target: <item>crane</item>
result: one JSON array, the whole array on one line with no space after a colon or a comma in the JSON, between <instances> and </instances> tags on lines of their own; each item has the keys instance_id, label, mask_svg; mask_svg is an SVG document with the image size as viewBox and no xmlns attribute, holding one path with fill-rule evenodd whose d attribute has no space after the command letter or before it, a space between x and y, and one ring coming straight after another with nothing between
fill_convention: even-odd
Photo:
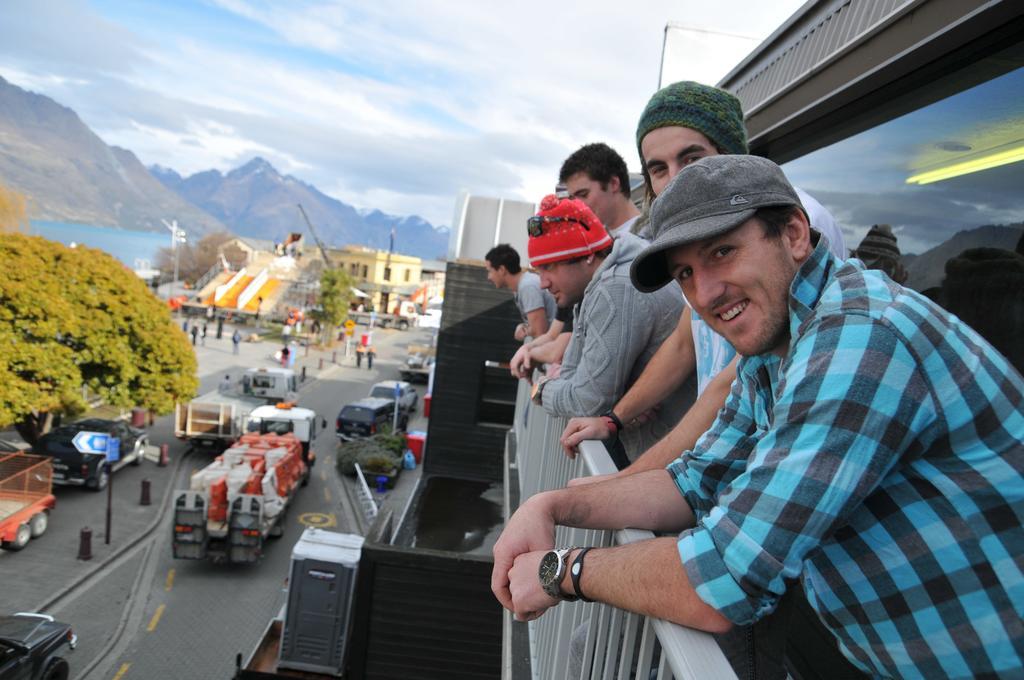
<instances>
[{"instance_id":1,"label":"crane","mask_svg":"<svg viewBox=\"0 0 1024 680\"><path fill-rule=\"evenodd\" d=\"M326 265L330 268L331 264L328 257L326 248L317 235L311 222L301 204L296 204L301 213L312 236L318 247Z\"/></svg>"}]
</instances>

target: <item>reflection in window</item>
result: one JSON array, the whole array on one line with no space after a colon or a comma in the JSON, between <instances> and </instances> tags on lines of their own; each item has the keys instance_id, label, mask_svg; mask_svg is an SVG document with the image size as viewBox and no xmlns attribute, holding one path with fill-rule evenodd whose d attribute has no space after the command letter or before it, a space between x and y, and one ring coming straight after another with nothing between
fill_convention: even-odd
<instances>
[{"instance_id":1,"label":"reflection in window","mask_svg":"<svg viewBox=\"0 0 1024 680\"><path fill-rule=\"evenodd\" d=\"M785 164L787 176L828 208L843 227L848 247L856 249L873 225L891 224L908 274L907 285L921 292L941 285L946 261L966 249L985 246L1013 250L1024 231L1024 139L1024 67L1013 71Z\"/></svg>"}]
</instances>

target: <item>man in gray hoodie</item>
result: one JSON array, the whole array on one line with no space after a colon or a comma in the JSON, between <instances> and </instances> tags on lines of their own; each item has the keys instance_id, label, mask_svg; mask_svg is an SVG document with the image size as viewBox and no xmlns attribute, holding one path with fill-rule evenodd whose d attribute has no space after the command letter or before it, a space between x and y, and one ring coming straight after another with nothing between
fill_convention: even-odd
<instances>
[{"instance_id":1,"label":"man in gray hoodie","mask_svg":"<svg viewBox=\"0 0 1024 680\"><path fill-rule=\"evenodd\" d=\"M604 416L633 383L664 340L673 331L684 304L677 293L664 289L652 294L641 293L630 283L630 265L647 243L628 232L613 240L591 210L580 199L560 199L553 195L543 198L538 215L530 219L528 250L531 265L539 271L542 287L555 297L559 307L574 307L574 329L558 375L536 383L533 396L552 416ZM643 426L624 431L621 443L626 457L630 462L670 430L690 405L694 396L692 388L684 385L668 395L654 417ZM621 467L627 461L615 461Z\"/></svg>"}]
</instances>

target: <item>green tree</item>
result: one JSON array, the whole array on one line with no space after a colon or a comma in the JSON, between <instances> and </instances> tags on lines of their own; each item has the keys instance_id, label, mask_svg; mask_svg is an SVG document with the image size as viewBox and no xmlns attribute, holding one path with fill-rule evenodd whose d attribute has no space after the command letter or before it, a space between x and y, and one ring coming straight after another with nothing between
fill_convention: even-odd
<instances>
[{"instance_id":1,"label":"green tree","mask_svg":"<svg viewBox=\"0 0 1024 680\"><path fill-rule=\"evenodd\" d=\"M0 241L0 427L14 425L25 440L33 444L50 428L54 414L74 414L84 409L83 387L112 405L126 408L139 406L159 414L170 412L176 402L192 398L197 388L196 359L183 332L172 321L167 305L153 295L143 281L116 259L100 251L84 247L70 248L43 238L13 234Z\"/></svg>"},{"instance_id":2,"label":"green tree","mask_svg":"<svg viewBox=\"0 0 1024 680\"><path fill-rule=\"evenodd\" d=\"M324 337L329 339L333 334L333 330L344 321L347 316L352 296L352 280L349 274L339 268L328 268L321 273L319 301L321 310L318 316L323 328Z\"/></svg>"}]
</instances>

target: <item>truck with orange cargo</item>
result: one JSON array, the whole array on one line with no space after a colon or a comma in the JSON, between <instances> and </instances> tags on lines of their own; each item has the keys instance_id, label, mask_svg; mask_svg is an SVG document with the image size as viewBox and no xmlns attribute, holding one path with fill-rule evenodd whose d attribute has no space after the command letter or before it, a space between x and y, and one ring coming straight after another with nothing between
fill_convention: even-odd
<instances>
[{"instance_id":1,"label":"truck with orange cargo","mask_svg":"<svg viewBox=\"0 0 1024 680\"><path fill-rule=\"evenodd\" d=\"M254 432L242 436L209 464L192 475L189 488L173 491L173 556L177 559L208 559L215 562L244 563L258 562L262 556L264 540L283 534L285 515L299 488L307 483L314 454L310 450L304 458L302 442L293 434L262 434Z\"/></svg>"},{"instance_id":2,"label":"truck with orange cargo","mask_svg":"<svg viewBox=\"0 0 1024 680\"><path fill-rule=\"evenodd\" d=\"M41 536L48 528L48 514L55 506L56 500L52 492L53 461L49 457L20 453L0 453L0 547L7 550L19 550L25 547L31 539Z\"/></svg>"}]
</instances>

